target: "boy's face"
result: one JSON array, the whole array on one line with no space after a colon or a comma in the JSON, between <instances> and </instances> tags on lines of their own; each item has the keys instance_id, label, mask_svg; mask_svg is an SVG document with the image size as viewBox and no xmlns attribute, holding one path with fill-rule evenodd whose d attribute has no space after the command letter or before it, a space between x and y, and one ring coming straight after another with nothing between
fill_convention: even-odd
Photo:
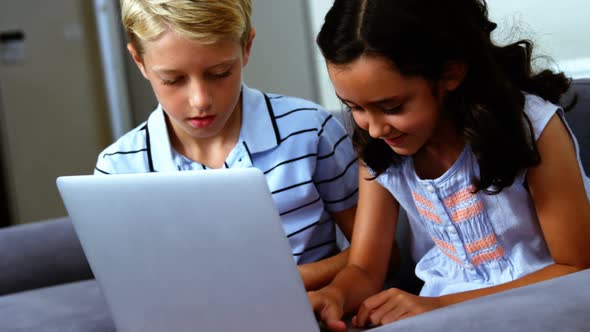
<instances>
[{"instance_id":1,"label":"boy's face","mask_svg":"<svg viewBox=\"0 0 590 332\"><path fill-rule=\"evenodd\" d=\"M239 125L240 95L241 90L242 70L248 61L253 35L245 49L236 41L224 41L213 44L203 44L182 37L173 32L168 31L155 40L143 42L144 53L141 58L130 44L128 48L144 77L149 80L157 98L168 116L175 135L182 141L212 138L225 135L233 125Z\"/></svg>"}]
</instances>

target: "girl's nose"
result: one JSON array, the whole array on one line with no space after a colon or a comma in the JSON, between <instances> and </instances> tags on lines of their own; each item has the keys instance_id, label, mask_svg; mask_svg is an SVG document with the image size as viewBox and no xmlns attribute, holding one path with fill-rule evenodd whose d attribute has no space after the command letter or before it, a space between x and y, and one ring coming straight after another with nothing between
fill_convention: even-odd
<instances>
[{"instance_id":1,"label":"girl's nose","mask_svg":"<svg viewBox=\"0 0 590 332\"><path fill-rule=\"evenodd\" d=\"M371 137L376 139L384 137L388 135L391 130L391 126L385 121L381 115L374 115L369 117L369 128L368 132Z\"/></svg>"}]
</instances>

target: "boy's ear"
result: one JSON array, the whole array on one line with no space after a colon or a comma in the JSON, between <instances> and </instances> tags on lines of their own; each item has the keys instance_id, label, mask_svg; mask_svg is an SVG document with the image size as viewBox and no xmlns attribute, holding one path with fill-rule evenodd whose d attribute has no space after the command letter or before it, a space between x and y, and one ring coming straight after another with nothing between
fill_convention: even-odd
<instances>
[{"instance_id":1,"label":"boy's ear","mask_svg":"<svg viewBox=\"0 0 590 332\"><path fill-rule=\"evenodd\" d=\"M253 27L252 26L249 39L247 43L244 48L244 52L243 67L245 67L248 63L251 51L252 44L256 34L256 29Z\"/></svg>"},{"instance_id":2,"label":"boy's ear","mask_svg":"<svg viewBox=\"0 0 590 332\"><path fill-rule=\"evenodd\" d=\"M131 43L127 43L127 48L133 59L135 63L138 67L143 76L147 79L148 79L143 62L143 61L139 54L135 48Z\"/></svg>"},{"instance_id":3,"label":"boy's ear","mask_svg":"<svg viewBox=\"0 0 590 332\"><path fill-rule=\"evenodd\" d=\"M447 91L454 91L460 86L464 79L466 75L468 70L468 66L466 63L458 61L449 61L445 66L443 74L441 78L442 87Z\"/></svg>"}]
</instances>

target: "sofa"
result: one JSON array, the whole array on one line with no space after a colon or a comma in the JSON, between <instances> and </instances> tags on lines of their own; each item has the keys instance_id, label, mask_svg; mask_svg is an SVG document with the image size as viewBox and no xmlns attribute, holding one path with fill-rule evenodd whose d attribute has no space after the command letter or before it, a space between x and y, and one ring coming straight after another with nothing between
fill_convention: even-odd
<instances>
[{"instance_id":1,"label":"sofa","mask_svg":"<svg viewBox=\"0 0 590 332\"><path fill-rule=\"evenodd\" d=\"M9 227L0 230L0 285L0 331L49 331L53 332L96 331L116 331L106 305L74 231L70 218L65 217L40 222Z\"/></svg>"},{"instance_id":2,"label":"sofa","mask_svg":"<svg viewBox=\"0 0 590 332\"><path fill-rule=\"evenodd\" d=\"M0 331L87 332L105 332L116 331L106 304L86 259L69 218L65 217L28 224L8 227L0 229ZM590 277L590 269L560 278L494 295L485 299L480 299L445 308L379 328L378 331L437 331L441 329L495 331L501 326L505 331L538 330L549 331L558 330L579 331L590 330L590 288L586 284ZM566 113L570 126L580 142L582 159L586 174L590 174L590 79L579 79L574 81L573 89L577 94L578 101L574 111ZM410 260L407 243L401 241L402 266L392 278L394 285L416 293L420 286L412 272L413 264ZM407 230L407 224L401 222L398 234L404 234ZM564 104L572 98L572 93L564 97Z\"/></svg>"}]
</instances>

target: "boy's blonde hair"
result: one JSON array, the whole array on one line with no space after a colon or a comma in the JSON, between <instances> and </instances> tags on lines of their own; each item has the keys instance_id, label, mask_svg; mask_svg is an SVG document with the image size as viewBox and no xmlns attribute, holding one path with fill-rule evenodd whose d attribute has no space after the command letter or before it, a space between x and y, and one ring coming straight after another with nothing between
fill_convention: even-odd
<instances>
[{"instance_id":1,"label":"boy's blonde hair","mask_svg":"<svg viewBox=\"0 0 590 332\"><path fill-rule=\"evenodd\" d=\"M204 43L212 44L222 40L233 39L241 43L244 48L250 39L251 27L252 0L120 0L122 20L123 25L128 34L130 41L140 56L143 52L142 41L154 40L167 30L173 31L184 37Z\"/></svg>"}]
</instances>

